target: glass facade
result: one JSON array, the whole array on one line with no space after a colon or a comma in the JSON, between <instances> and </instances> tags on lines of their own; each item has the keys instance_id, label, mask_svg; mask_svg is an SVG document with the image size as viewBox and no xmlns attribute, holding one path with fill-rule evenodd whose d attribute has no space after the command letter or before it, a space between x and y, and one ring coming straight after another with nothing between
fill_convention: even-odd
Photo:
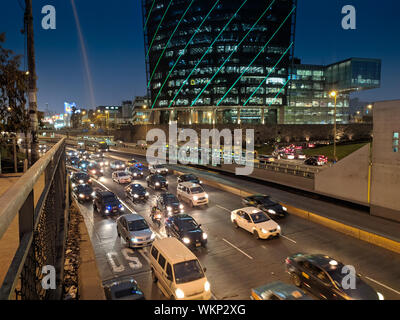
<instances>
[{"instance_id":1,"label":"glass facade","mask_svg":"<svg viewBox=\"0 0 400 320\"><path fill-rule=\"evenodd\" d=\"M295 13L294 0L261 1L257 0L142 0L143 6L146 57L148 74L148 88L151 99L151 108L158 109L181 107L195 108L199 110L205 107L243 107L241 114L243 122L261 121L262 113L260 107L275 109L282 107L287 103L286 84L292 56L293 21ZM223 110L221 114L231 121L235 121L237 110ZM198 121L209 122L208 113L198 115ZM160 121L164 122L170 119L167 112L163 112Z\"/></svg>"},{"instance_id":2,"label":"glass facade","mask_svg":"<svg viewBox=\"0 0 400 320\"><path fill-rule=\"evenodd\" d=\"M333 98L329 96L330 90L335 90L339 92L336 103L336 119L337 123L348 123L349 119L349 106L350 94L356 91L376 88L380 86L381 68L381 64L380 60L372 59L367 59L353 58L327 66L309 65L296 64L291 70L288 97L288 104L285 108L284 123L289 124L332 124L334 121L334 109L335 103Z\"/></svg>"}]
</instances>

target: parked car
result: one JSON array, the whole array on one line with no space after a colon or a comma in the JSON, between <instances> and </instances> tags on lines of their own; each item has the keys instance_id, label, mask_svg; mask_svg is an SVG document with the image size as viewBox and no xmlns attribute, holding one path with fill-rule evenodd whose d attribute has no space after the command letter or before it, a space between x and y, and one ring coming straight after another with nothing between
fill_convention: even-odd
<instances>
[{"instance_id":1,"label":"parked car","mask_svg":"<svg viewBox=\"0 0 400 320\"><path fill-rule=\"evenodd\" d=\"M74 188L78 185L87 184L91 184L92 182L92 180L88 174L83 172L77 172L71 174L70 178L72 185L73 189Z\"/></svg>"},{"instance_id":2,"label":"parked car","mask_svg":"<svg viewBox=\"0 0 400 320\"><path fill-rule=\"evenodd\" d=\"M163 193L159 195L158 195L156 199L156 203L155 207L165 215L163 216L171 216L171 215L183 213L184 207L180 202L176 196L170 193Z\"/></svg>"},{"instance_id":3,"label":"parked car","mask_svg":"<svg viewBox=\"0 0 400 320\"><path fill-rule=\"evenodd\" d=\"M96 211L104 215L109 214L121 213L125 211L125 209L120 202L114 193L107 191L95 191L94 195L93 206L94 211Z\"/></svg>"},{"instance_id":4,"label":"parked car","mask_svg":"<svg viewBox=\"0 0 400 320\"><path fill-rule=\"evenodd\" d=\"M253 195L243 198L242 201L243 205L249 207L256 207L264 212L268 214L268 216L275 219L278 218L284 218L287 214L287 208L281 205L275 200L269 196L261 195Z\"/></svg>"},{"instance_id":5,"label":"parked car","mask_svg":"<svg viewBox=\"0 0 400 320\"><path fill-rule=\"evenodd\" d=\"M146 179L148 188L149 187L151 187L156 190L159 190L164 188L168 190L168 183L165 177L161 175L157 174L151 174L153 175L149 175Z\"/></svg>"},{"instance_id":6,"label":"parked car","mask_svg":"<svg viewBox=\"0 0 400 320\"><path fill-rule=\"evenodd\" d=\"M259 209L254 207L248 207L246 208L239 209L231 212L231 220L236 228L241 228L253 234L256 239L266 239L280 235L281 229L279 225L263 212Z\"/></svg>"},{"instance_id":7,"label":"parked car","mask_svg":"<svg viewBox=\"0 0 400 320\"><path fill-rule=\"evenodd\" d=\"M312 300L312 298L304 293L305 292L295 286L288 284L280 282L274 282L269 284L258 287L251 290L251 299L254 300Z\"/></svg>"},{"instance_id":8,"label":"parked car","mask_svg":"<svg viewBox=\"0 0 400 320\"><path fill-rule=\"evenodd\" d=\"M176 238L182 242L188 247L206 247L208 235L202 230L200 225L190 216L186 214L172 216L167 219L165 223L165 228L167 236Z\"/></svg>"},{"instance_id":9,"label":"parked car","mask_svg":"<svg viewBox=\"0 0 400 320\"><path fill-rule=\"evenodd\" d=\"M93 189L90 185L86 184L78 184L80 185L76 185L73 189L73 193L78 202L82 202L89 201L93 199Z\"/></svg>"},{"instance_id":10,"label":"parked car","mask_svg":"<svg viewBox=\"0 0 400 320\"><path fill-rule=\"evenodd\" d=\"M178 184L181 183L185 182L189 182L200 185L203 183L198 177L192 174L182 174L184 175L180 175L177 179Z\"/></svg>"},{"instance_id":11,"label":"parked car","mask_svg":"<svg viewBox=\"0 0 400 320\"><path fill-rule=\"evenodd\" d=\"M133 166L132 166L125 168L125 172L130 175L132 179L140 179L144 177L144 174L142 170L137 167Z\"/></svg>"},{"instance_id":12,"label":"parked car","mask_svg":"<svg viewBox=\"0 0 400 320\"><path fill-rule=\"evenodd\" d=\"M355 284L354 288L346 288L342 285L344 278L348 276L348 272L343 272L345 265L342 263L326 255L320 254L312 254L298 253L286 258L285 263L287 272L289 273L294 283L298 287L305 286L308 290L316 296L322 299L333 300L384 300L383 294L377 292L362 279L360 275L356 274Z\"/></svg>"},{"instance_id":13,"label":"parked car","mask_svg":"<svg viewBox=\"0 0 400 320\"><path fill-rule=\"evenodd\" d=\"M124 162L119 160L114 160L116 161L111 161L109 167L110 165L110 169L115 170L121 170L125 169L125 164Z\"/></svg>"},{"instance_id":14,"label":"parked car","mask_svg":"<svg viewBox=\"0 0 400 320\"><path fill-rule=\"evenodd\" d=\"M207 205L209 201L209 197L201 185L196 184L189 182L182 182L184 183L179 183L177 187L177 193L178 199L189 203L191 207L206 205Z\"/></svg>"},{"instance_id":15,"label":"parked car","mask_svg":"<svg viewBox=\"0 0 400 320\"><path fill-rule=\"evenodd\" d=\"M133 183L126 187L125 190L126 197L132 201L132 202L143 201L147 201L150 195L148 191L140 184L135 184Z\"/></svg>"},{"instance_id":16,"label":"parked car","mask_svg":"<svg viewBox=\"0 0 400 320\"><path fill-rule=\"evenodd\" d=\"M104 292L107 300L146 300L143 291L139 287L135 279L130 276L121 278L113 279L107 281L103 283Z\"/></svg>"},{"instance_id":17,"label":"parked car","mask_svg":"<svg viewBox=\"0 0 400 320\"><path fill-rule=\"evenodd\" d=\"M151 174L158 174L167 175L169 171L164 165L158 164L150 164L148 167L149 170Z\"/></svg>"},{"instance_id":18,"label":"parked car","mask_svg":"<svg viewBox=\"0 0 400 320\"><path fill-rule=\"evenodd\" d=\"M125 214L117 219L117 232L118 236L124 239L130 248L144 247L152 244L156 236L151 230L145 219L141 216L137 214Z\"/></svg>"},{"instance_id":19,"label":"parked car","mask_svg":"<svg viewBox=\"0 0 400 320\"><path fill-rule=\"evenodd\" d=\"M131 183L132 179L130 175L124 171L116 171L112 173L112 180L120 184L124 184Z\"/></svg>"}]
</instances>

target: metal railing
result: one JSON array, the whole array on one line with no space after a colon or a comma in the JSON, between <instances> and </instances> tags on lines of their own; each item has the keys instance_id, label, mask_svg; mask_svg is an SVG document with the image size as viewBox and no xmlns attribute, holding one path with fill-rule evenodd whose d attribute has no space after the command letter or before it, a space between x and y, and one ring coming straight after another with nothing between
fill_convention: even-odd
<instances>
[{"instance_id":1,"label":"metal railing","mask_svg":"<svg viewBox=\"0 0 400 320\"><path fill-rule=\"evenodd\" d=\"M65 163L65 139L62 139L30 168L0 199L0 240L4 235L18 214L19 230L19 245L0 289L0 300L16 299L27 300L54 300L61 299L63 292L63 277L65 242L68 229L70 196ZM51 266L55 268L56 274L56 290L46 290L41 281L45 275L42 271L44 266ZM43 181L44 185L35 206L34 194L39 188L34 186Z\"/></svg>"}]
</instances>

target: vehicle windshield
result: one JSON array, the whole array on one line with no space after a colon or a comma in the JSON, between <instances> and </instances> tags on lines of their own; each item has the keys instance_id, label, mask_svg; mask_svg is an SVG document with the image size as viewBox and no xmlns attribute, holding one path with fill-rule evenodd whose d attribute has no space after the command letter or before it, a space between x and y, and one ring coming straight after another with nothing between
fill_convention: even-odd
<instances>
[{"instance_id":1,"label":"vehicle windshield","mask_svg":"<svg viewBox=\"0 0 400 320\"><path fill-rule=\"evenodd\" d=\"M195 220L191 219L182 219L181 222L180 226L182 230L186 231L190 231L197 230L199 227Z\"/></svg>"},{"instance_id":2,"label":"vehicle windshield","mask_svg":"<svg viewBox=\"0 0 400 320\"><path fill-rule=\"evenodd\" d=\"M259 200L261 204L268 206L277 204L274 200L269 197L264 197L259 199L257 200Z\"/></svg>"},{"instance_id":3,"label":"vehicle windshield","mask_svg":"<svg viewBox=\"0 0 400 320\"><path fill-rule=\"evenodd\" d=\"M74 178L79 180L83 180L88 178L89 177L85 174L81 173L76 173L78 174L75 174Z\"/></svg>"},{"instance_id":4,"label":"vehicle windshield","mask_svg":"<svg viewBox=\"0 0 400 320\"><path fill-rule=\"evenodd\" d=\"M165 202L168 204L173 205L177 205L179 204L179 200L174 195L170 194L165 197Z\"/></svg>"},{"instance_id":5,"label":"vehicle windshield","mask_svg":"<svg viewBox=\"0 0 400 320\"><path fill-rule=\"evenodd\" d=\"M78 187L78 192L81 193L92 193L93 191L93 190L90 186L86 185L82 185Z\"/></svg>"},{"instance_id":6,"label":"vehicle windshield","mask_svg":"<svg viewBox=\"0 0 400 320\"><path fill-rule=\"evenodd\" d=\"M183 177L183 180L190 181L197 181L198 179L196 176L192 175L187 175Z\"/></svg>"},{"instance_id":7,"label":"vehicle windshield","mask_svg":"<svg viewBox=\"0 0 400 320\"><path fill-rule=\"evenodd\" d=\"M163 169L166 168L162 165L154 165L154 168L157 169Z\"/></svg>"},{"instance_id":8,"label":"vehicle windshield","mask_svg":"<svg viewBox=\"0 0 400 320\"><path fill-rule=\"evenodd\" d=\"M140 220L130 221L129 224L129 231L133 232L136 231L140 231L149 229L147 222L143 219Z\"/></svg>"},{"instance_id":9,"label":"vehicle windshield","mask_svg":"<svg viewBox=\"0 0 400 320\"><path fill-rule=\"evenodd\" d=\"M256 224L266 222L270 220L265 214L260 211L259 212L253 213L252 212L251 217L254 223Z\"/></svg>"},{"instance_id":10,"label":"vehicle windshield","mask_svg":"<svg viewBox=\"0 0 400 320\"><path fill-rule=\"evenodd\" d=\"M200 279L204 278L204 274L202 269L198 261L196 260L189 260L191 261L187 261L180 263L174 265L174 270L176 282L176 284L181 284L194 281Z\"/></svg>"},{"instance_id":11,"label":"vehicle windshield","mask_svg":"<svg viewBox=\"0 0 400 320\"><path fill-rule=\"evenodd\" d=\"M131 189L133 193L139 193L144 191L144 188L140 185L135 185L137 186L132 186L132 189Z\"/></svg>"},{"instance_id":12,"label":"vehicle windshield","mask_svg":"<svg viewBox=\"0 0 400 320\"><path fill-rule=\"evenodd\" d=\"M154 180L161 182L162 182L166 181L164 177L160 175L156 175L155 177L154 175Z\"/></svg>"},{"instance_id":13,"label":"vehicle windshield","mask_svg":"<svg viewBox=\"0 0 400 320\"><path fill-rule=\"evenodd\" d=\"M200 187L195 187L190 189L192 194L197 194L204 193L204 190Z\"/></svg>"},{"instance_id":14,"label":"vehicle windshield","mask_svg":"<svg viewBox=\"0 0 400 320\"><path fill-rule=\"evenodd\" d=\"M117 175L120 177L122 177L127 176L125 172L119 172Z\"/></svg>"},{"instance_id":15,"label":"vehicle windshield","mask_svg":"<svg viewBox=\"0 0 400 320\"><path fill-rule=\"evenodd\" d=\"M118 204L119 202L116 198L115 196L108 196L104 198L104 203L109 204Z\"/></svg>"}]
</instances>

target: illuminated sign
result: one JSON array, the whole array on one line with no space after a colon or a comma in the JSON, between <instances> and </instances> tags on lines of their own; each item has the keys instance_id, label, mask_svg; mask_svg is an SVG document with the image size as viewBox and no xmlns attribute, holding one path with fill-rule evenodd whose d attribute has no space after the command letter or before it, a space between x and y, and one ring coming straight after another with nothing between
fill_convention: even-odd
<instances>
[{"instance_id":1,"label":"illuminated sign","mask_svg":"<svg viewBox=\"0 0 400 320\"><path fill-rule=\"evenodd\" d=\"M71 114L72 112L72 108L75 107L76 109L76 103L69 103L65 102L64 104L65 108L65 113Z\"/></svg>"}]
</instances>

